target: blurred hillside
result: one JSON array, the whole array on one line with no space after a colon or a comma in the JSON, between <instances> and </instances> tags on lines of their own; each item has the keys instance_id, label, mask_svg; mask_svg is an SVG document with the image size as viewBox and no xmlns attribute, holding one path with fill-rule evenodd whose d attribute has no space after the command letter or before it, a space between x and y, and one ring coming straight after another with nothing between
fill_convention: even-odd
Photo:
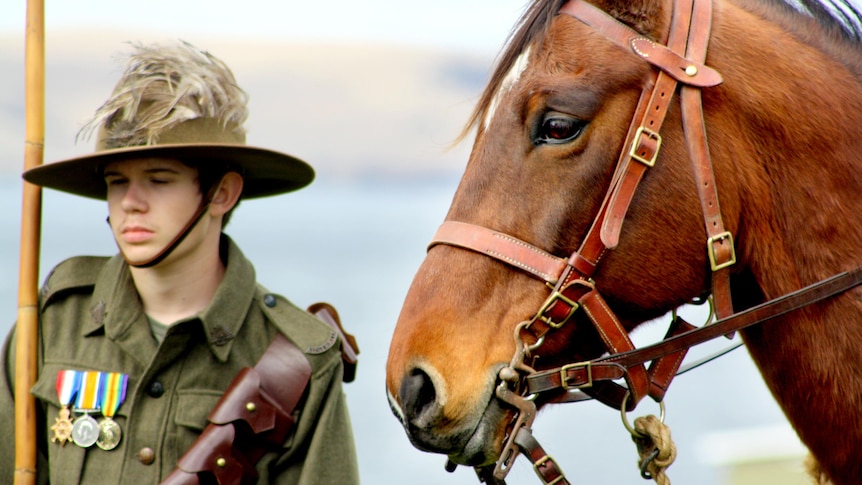
<instances>
[{"instance_id":1,"label":"blurred hillside","mask_svg":"<svg viewBox=\"0 0 862 485\"><path fill-rule=\"evenodd\" d=\"M461 173L469 152L469 141L452 147L486 81L492 67L493 55L436 51L378 45L331 45L205 38L185 39L225 60L250 98L251 116L247 124L249 144L278 149L305 159L318 169L318 177L447 177ZM174 39L121 32L50 32L46 40L46 118L45 163L90 152L93 140L75 142L75 133L89 116L108 97L123 68L116 55L128 51L127 41L164 42ZM0 175L21 171L24 133L24 39L0 34Z\"/></svg>"}]
</instances>

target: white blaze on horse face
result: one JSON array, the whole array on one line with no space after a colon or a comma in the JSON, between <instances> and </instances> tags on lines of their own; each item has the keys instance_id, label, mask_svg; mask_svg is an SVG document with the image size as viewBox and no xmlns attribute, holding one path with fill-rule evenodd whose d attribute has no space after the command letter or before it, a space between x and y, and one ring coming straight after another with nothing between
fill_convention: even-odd
<instances>
[{"instance_id":1,"label":"white blaze on horse face","mask_svg":"<svg viewBox=\"0 0 862 485\"><path fill-rule=\"evenodd\" d=\"M497 92L489 105L484 122L484 129L487 130L489 126L502 97L520 80L521 75L527 68L529 61L529 56L532 46L528 46L518 57L513 64L509 71L503 79Z\"/></svg>"}]
</instances>

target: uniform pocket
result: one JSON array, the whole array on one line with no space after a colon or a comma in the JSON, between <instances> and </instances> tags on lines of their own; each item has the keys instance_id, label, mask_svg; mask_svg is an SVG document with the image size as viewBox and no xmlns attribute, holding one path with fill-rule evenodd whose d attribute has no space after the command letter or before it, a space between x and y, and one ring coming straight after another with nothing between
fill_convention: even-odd
<instances>
[{"instance_id":1,"label":"uniform pocket","mask_svg":"<svg viewBox=\"0 0 862 485\"><path fill-rule=\"evenodd\" d=\"M177 426L188 428L195 430L199 433L203 430L208 423L207 417L209 413L215 406L222 394L216 391L208 390L185 390L177 392L177 411L175 421Z\"/></svg>"},{"instance_id":2,"label":"uniform pocket","mask_svg":"<svg viewBox=\"0 0 862 485\"><path fill-rule=\"evenodd\" d=\"M221 397L221 393L210 390L184 390L178 392L176 396L176 411L174 421L176 431L173 449L168 452L175 455L171 461L175 462L191 447L208 423L207 417L209 413Z\"/></svg>"}]
</instances>

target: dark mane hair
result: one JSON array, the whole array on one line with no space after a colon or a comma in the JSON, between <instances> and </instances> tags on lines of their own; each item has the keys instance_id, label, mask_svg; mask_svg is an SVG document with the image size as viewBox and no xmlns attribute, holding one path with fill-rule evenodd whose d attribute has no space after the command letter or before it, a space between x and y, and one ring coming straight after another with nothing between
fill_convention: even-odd
<instances>
[{"instance_id":1,"label":"dark mane hair","mask_svg":"<svg viewBox=\"0 0 862 485\"><path fill-rule=\"evenodd\" d=\"M758 11L781 25L808 44L816 45L849 67L862 79L862 11L849 0L734 0L747 9ZM504 78L522 51L535 40L541 42L552 20L566 0L536 0L530 4L510 34L504 48L498 58L497 64L488 83L458 140L463 140L468 134L485 116L490 105ZM813 33L807 28L812 24L819 25L818 34ZM814 22L798 22L806 16Z\"/></svg>"},{"instance_id":2,"label":"dark mane hair","mask_svg":"<svg viewBox=\"0 0 862 485\"><path fill-rule=\"evenodd\" d=\"M836 0L831 0L827 2L814 1L810 0L798 0L801 8L806 12L819 21L823 25L832 25L842 33L857 42L862 41L862 16L858 7L852 2L845 0L840 1ZM778 3L785 3L789 0L772 0Z\"/></svg>"}]
</instances>

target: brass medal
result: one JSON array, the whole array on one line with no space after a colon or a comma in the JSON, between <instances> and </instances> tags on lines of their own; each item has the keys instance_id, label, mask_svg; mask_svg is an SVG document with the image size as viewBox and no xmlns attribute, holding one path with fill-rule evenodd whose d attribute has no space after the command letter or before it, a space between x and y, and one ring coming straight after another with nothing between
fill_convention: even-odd
<instances>
[{"instance_id":1,"label":"brass medal","mask_svg":"<svg viewBox=\"0 0 862 485\"><path fill-rule=\"evenodd\" d=\"M55 423L50 428L53 432L52 442L59 442L61 446L66 444L66 442L72 441L71 435L73 426L70 417L70 410L64 405L59 412L59 416L55 419Z\"/></svg>"},{"instance_id":2,"label":"brass medal","mask_svg":"<svg viewBox=\"0 0 862 485\"><path fill-rule=\"evenodd\" d=\"M118 423L109 417L107 417L99 422L99 433L96 441L96 445L103 450L109 451L117 447L121 439L122 432Z\"/></svg>"}]
</instances>

